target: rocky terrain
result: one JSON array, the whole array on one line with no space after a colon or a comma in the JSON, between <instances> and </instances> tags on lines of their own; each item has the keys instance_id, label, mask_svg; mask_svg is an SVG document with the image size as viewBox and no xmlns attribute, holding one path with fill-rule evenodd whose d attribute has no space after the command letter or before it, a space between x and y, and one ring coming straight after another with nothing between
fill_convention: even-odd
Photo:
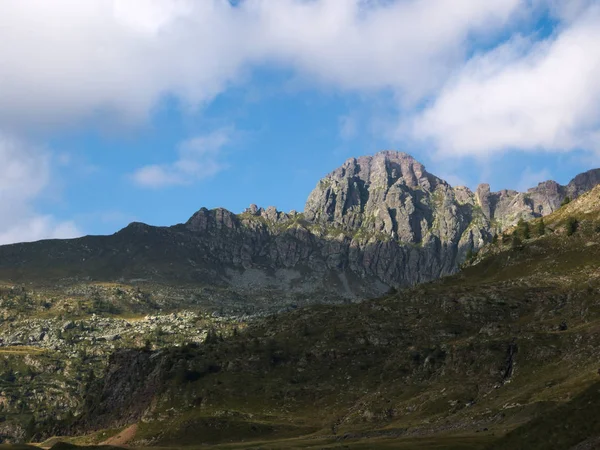
<instances>
[{"instance_id":1,"label":"rocky terrain","mask_svg":"<svg viewBox=\"0 0 600 450\"><path fill-rule=\"evenodd\" d=\"M45 430L44 434L50 434L69 423L85 409L84 396L91 381L103 374L113 353L125 349L141 349L146 352L186 345L221 340L244 329L245 323L239 318L227 318L187 311L139 317L128 317L96 315L74 319L66 319L62 316L37 317L6 320L0 325L0 414L0 440L9 442L22 441L33 436L34 430Z\"/></svg>"},{"instance_id":2,"label":"rocky terrain","mask_svg":"<svg viewBox=\"0 0 600 450\"><path fill-rule=\"evenodd\" d=\"M351 159L320 181L308 199L304 212L282 213L272 206L265 210L254 205L238 216L224 209L201 209L185 223L171 227L154 227L135 222L112 236L92 236L66 241L57 240L0 247L0 279L10 284L33 283L38 286L69 286L89 282L110 282L139 287L153 293L161 307L197 306L226 314L251 314L287 310L313 303L335 303L356 301L381 295L393 288L410 286L455 273L470 252L475 252L493 239L494 235L517 223L519 219L527 220L548 214L557 209L566 197L574 199L600 182L600 169L576 176L566 187L550 181L522 193L511 191L490 192L489 185L481 185L475 193L464 187L453 187L426 171L424 166L405 153L387 151L371 156Z\"/></svg>"}]
</instances>

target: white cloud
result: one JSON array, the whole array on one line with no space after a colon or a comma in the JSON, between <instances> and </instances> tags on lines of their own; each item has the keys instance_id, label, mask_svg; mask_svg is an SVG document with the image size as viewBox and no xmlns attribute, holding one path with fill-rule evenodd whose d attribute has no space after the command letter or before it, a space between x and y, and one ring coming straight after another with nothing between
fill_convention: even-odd
<instances>
[{"instance_id":1,"label":"white cloud","mask_svg":"<svg viewBox=\"0 0 600 450\"><path fill-rule=\"evenodd\" d=\"M569 151L582 148L600 150L600 8L594 5L554 36L544 41L536 42L516 37L506 44L487 53L474 57L442 91L432 104L413 123L412 133L418 138L431 139L441 154L458 156L471 155L482 156L514 149L529 151Z\"/></svg>"},{"instance_id":2,"label":"white cloud","mask_svg":"<svg viewBox=\"0 0 600 450\"><path fill-rule=\"evenodd\" d=\"M30 242L45 239L66 239L81 236L81 233L74 222L70 221L64 222L58 222L51 216L47 216L31 213L31 214L21 218L12 225L7 228L0 229L0 245L9 244L19 242Z\"/></svg>"},{"instance_id":3,"label":"white cloud","mask_svg":"<svg viewBox=\"0 0 600 450\"><path fill-rule=\"evenodd\" d=\"M0 126L17 129L30 126L72 125L73 121L115 115L125 120L143 120L163 94L170 94L193 106L209 101L242 76L246 67L267 62L286 65L313 79L345 89L379 89L388 87L412 101L430 93L441 84L450 69L461 63L473 34L486 35L502 28L513 14L527 0L405 0L393 2L354 0L246 0L233 8L227 0L53 0L5 0L0 3Z\"/></svg>"},{"instance_id":4,"label":"white cloud","mask_svg":"<svg viewBox=\"0 0 600 450\"><path fill-rule=\"evenodd\" d=\"M533 0L537 3L540 3L542 7L547 7L552 15L560 20L570 22L578 18L588 10L598 0L570 0L566 1L562 0Z\"/></svg>"},{"instance_id":5,"label":"white cloud","mask_svg":"<svg viewBox=\"0 0 600 450\"><path fill-rule=\"evenodd\" d=\"M193 12L193 8L192 3L188 0L115 0L113 3L113 11L116 22L124 24L134 30L143 34L154 35L180 18L184 18Z\"/></svg>"},{"instance_id":6,"label":"white cloud","mask_svg":"<svg viewBox=\"0 0 600 450\"><path fill-rule=\"evenodd\" d=\"M31 241L48 238L65 238L80 235L75 224L69 221L63 222L56 220L53 216L40 214L35 211L34 202L41 196L51 180L51 163L49 154L42 149L30 145L0 132L0 244L4 244L22 241Z\"/></svg>"},{"instance_id":7,"label":"white cloud","mask_svg":"<svg viewBox=\"0 0 600 450\"><path fill-rule=\"evenodd\" d=\"M301 72L344 89L374 89L391 88L415 100L437 88L452 67L461 63L468 46L468 38L475 34L485 34L501 28L517 9L527 3L519 0L493 0L484 2L468 0L433 0L381 2L325 0L308 2L288 0L275 2L263 1L249 2L266 31L260 35L268 55L296 68Z\"/></svg>"},{"instance_id":8,"label":"white cloud","mask_svg":"<svg viewBox=\"0 0 600 450\"><path fill-rule=\"evenodd\" d=\"M182 142L178 149L178 159L172 163L157 165L150 165L142 167L135 172L132 176L133 181L139 186L149 188L158 188L176 185L186 185L215 175L226 168L226 164L221 161L221 151L230 141L231 129L221 129L206 135L193 138Z\"/></svg>"}]
</instances>

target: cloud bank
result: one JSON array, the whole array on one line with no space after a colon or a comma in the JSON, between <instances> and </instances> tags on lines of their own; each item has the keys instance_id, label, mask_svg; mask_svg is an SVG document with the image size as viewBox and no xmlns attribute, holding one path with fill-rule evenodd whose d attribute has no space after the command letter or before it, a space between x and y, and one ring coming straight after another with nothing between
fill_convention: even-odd
<instances>
[{"instance_id":1,"label":"cloud bank","mask_svg":"<svg viewBox=\"0 0 600 450\"><path fill-rule=\"evenodd\" d=\"M78 235L79 231L74 223L69 221L57 221L54 217L36 212L33 204L35 200L41 196L50 183L51 163L49 154L42 149L30 145L11 136L0 134L0 245L16 242L38 240L44 238L66 238Z\"/></svg>"},{"instance_id":2,"label":"cloud bank","mask_svg":"<svg viewBox=\"0 0 600 450\"><path fill-rule=\"evenodd\" d=\"M9 0L0 3L0 78L3 88L0 92L0 124L13 127L59 125L110 114L125 120L144 120L162 95L175 95L185 103L196 105L209 101L241 77L245 68L264 63L285 65L314 80L342 89L370 89L393 88L404 98L415 100L439 87L449 71L462 62L472 35L486 36L503 27L525 0L414 0L391 2L356 0L245 0L235 7L225 0L54 0Z\"/></svg>"},{"instance_id":3,"label":"cloud bank","mask_svg":"<svg viewBox=\"0 0 600 450\"><path fill-rule=\"evenodd\" d=\"M597 0L395 0L242 0L234 6L227 0L7 0L0 3L0 129L1 162L16 171L24 167L47 185L53 181L47 153L26 142L30 131L66 129L106 120L127 124L145 122L161 99L170 95L189 108L202 107L234 84L243 83L253 68L267 65L290 70L308 84L342 92L389 92L399 106L398 134L429 146L441 157L484 156L511 150L542 151L600 150L600 14ZM224 167L218 151L224 145L217 132L180 145L173 162L140 167L132 179L145 188L183 185L214 175ZM0 242L77 233L73 224L62 224L34 211L43 188L19 190L19 180L7 176L1 209L11 208L13 218L0 223ZM532 24L545 12L556 21L551 35L541 39ZM348 140L354 132L351 122L340 122L340 134ZM29 149L22 155L8 149L15 145ZM22 136L20 142L5 136Z\"/></svg>"},{"instance_id":4,"label":"cloud bank","mask_svg":"<svg viewBox=\"0 0 600 450\"><path fill-rule=\"evenodd\" d=\"M196 181L208 178L217 174L226 168L226 164L220 161L220 154L224 146L229 143L231 131L226 129L220 129L207 135L195 137L179 144L177 161L168 164L143 166L132 175L133 180L139 187L158 188L177 185L189 185Z\"/></svg>"},{"instance_id":5,"label":"cloud bank","mask_svg":"<svg viewBox=\"0 0 600 450\"><path fill-rule=\"evenodd\" d=\"M460 155L496 152L511 148L530 150L569 150L579 147L595 147L598 135L600 14L598 2L586 0L563 2L555 0L402 0L394 1L372 0L246 0L233 7L227 0L90 0L83 2L76 0L10 0L0 3L0 130L21 130L33 127L72 126L74 122L109 117L127 122L145 120L164 95L175 96L188 106L201 106L243 78L249 68L269 64L290 68L307 80L341 90L366 91L392 90L405 119L419 102L429 101L425 111L415 113L409 128L404 122L400 130L418 139L430 140L442 154ZM545 9L559 21L554 34L540 42L535 35L521 36L514 29ZM509 29L513 37L499 46L478 50L474 43L484 43Z\"/></svg>"},{"instance_id":6,"label":"cloud bank","mask_svg":"<svg viewBox=\"0 0 600 450\"><path fill-rule=\"evenodd\" d=\"M468 155L483 155L516 149L526 151L569 151L580 149L600 150L600 7L594 6L563 30L547 39L535 42L527 38L515 37L505 44L489 52L476 56L468 62L442 90L433 103L415 119L412 132L417 136L431 139L441 154L461 156Z\"/></svg>"}]
</instances>

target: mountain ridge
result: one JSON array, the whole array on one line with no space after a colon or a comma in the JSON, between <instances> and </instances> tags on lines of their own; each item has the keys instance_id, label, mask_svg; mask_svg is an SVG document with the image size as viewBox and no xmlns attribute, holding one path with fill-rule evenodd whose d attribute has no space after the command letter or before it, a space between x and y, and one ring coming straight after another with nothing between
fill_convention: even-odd
<instances>
[{"instance_id":1,"label":"mountain ridge","mask_svg":"<svg viewBox=\"0 0 600 450\"><path fill-rule=\"evenodd\" d=\"M576 197L600 182L600 169L577 175L566 187L548 180L524 193L508 190L491 192L488 185L480 185L475 193L465 187L454 187L427 171L423 165L406 153L385 151L371 156L352 158L320 180L309 196L303 212L282 212L273 207L265 209L252 205L241 214L235 214L223 208L199 209L187 222L169 227L156 227L134 222L111 236L91 236L70 240L41 241L0 247L0 279L8 282L35 281L57 282L116 281L131 283L145 282L217 288L223 291L223 303L230 297L236 299L232 309L251 313L255 304L258 310L288 308L315 302L353 301L382 295L392 287L405 287L455 273L469 252L476 252L496 234L524 219L540 217L556 210L567 196ZM209 299L199 294L199 304L205 304Z\"/></svg>"}]
</instances>

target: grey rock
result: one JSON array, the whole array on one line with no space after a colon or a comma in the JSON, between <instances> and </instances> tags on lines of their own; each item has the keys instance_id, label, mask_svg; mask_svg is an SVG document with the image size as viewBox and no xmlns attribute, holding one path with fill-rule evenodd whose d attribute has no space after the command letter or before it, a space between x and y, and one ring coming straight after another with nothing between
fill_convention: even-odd
<instances>
[{"instance_id":1,"label":"grey rock","mask_svg":"<svg viewBox=\"0 0 600 450\"><path fill-rule=\"evenodd\" d=\"M75 328L75 323L72 321L68 321L64 323L62 327L62 331L67 331L71 329Z\"/></svg>"}]
</instances>

